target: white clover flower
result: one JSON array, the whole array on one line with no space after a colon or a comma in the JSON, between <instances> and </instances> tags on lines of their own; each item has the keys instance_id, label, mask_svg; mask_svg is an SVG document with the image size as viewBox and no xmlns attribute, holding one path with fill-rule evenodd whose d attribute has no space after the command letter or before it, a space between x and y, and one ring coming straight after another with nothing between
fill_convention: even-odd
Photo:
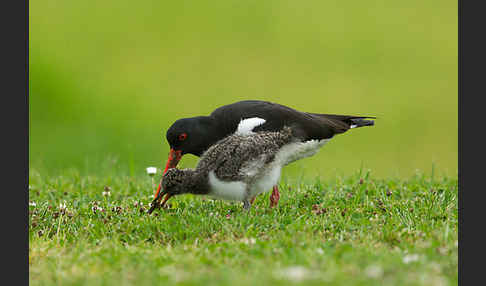
<instances>
[{"instance_id":1,"label":"white clover flower","mask_svg":"<svg viewBox=\"0 0 486 286\"><path fill-rule=\"evenodd\" d=\"M111 193L108 191L103 191L102 194L104 196L111 196Z\"/></svg>"},{"instance_id":2,"label":"white clover flower","mask_svg":"<svg viewBox=\"0 0 486 286\"><path fill-rule=\"evenodd\" d=\"M147 166L146 171L149 176L152 176L156 174L157 172L157 168L155 167L148 167Z\"/></svg>"},{"instance_id":3,"label":"white clover flower","mask_svg":"<svg viewBox=\"0 0 486 286\"><path fill-rule=\"evenodd\" d=\"M65 211L66 207L66 203L64 202L65 203L60 203L59 207L62 211L64 209Z\"/></svg>"},{"instance_id":4,"label":"white clover flower","mask_svg":"<svg viewBox=\"0 0 486 286\"><path fill-rule=\"evenodd\" d=\"M29 206L34 206L35 208L36 204L36 203L32 201L33 202L29 202Z\"/></svg>"}]
</instances>

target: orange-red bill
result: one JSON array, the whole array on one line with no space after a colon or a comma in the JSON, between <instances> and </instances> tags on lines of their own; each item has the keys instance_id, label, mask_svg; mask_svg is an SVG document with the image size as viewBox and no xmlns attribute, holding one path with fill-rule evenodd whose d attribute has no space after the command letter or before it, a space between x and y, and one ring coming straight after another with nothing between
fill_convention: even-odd
<instances>
[{"instance_id":1,"label":"orange-red bill","mask_svg":"<svg viewBox=\"0 0 486 286\"><path fill-rule=\"evenodd\" d=\"M163 174L165 174L166 173L168 169L176 167L182 156L182 152L183 151L179 150L170 149L170 150L167 162ZM162 181L161 181L158 186L157 190L154 195L154 199L156 199L158 196L161 189L161 185Z\"/></svg>"},{"instance_id":2,"label":"orange-red bill","mask_svg":"<svg viewBox=\"0 0 486 286\"><path fill-rule=\"evenodd\" d=\"M182 156L182 152L183 151L179 150L170 149L169 156L168 160L167 161L165 169L163 173L164 174L166 173L168 169L176 167Z\"/></svg>"}]
</instances>

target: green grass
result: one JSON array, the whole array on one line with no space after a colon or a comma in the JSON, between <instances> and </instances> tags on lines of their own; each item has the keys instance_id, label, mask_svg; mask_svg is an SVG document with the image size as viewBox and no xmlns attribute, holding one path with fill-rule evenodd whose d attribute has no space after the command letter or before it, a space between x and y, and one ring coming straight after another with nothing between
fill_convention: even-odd
<instances>
[{"instance_id":1,"label":"green grass","mask_svg":"<svg viewBox=\"0 0 486 286\"><path fill-rule=\"evenodd\" d=\"M239 204L186 195L170 199L170 209L158 210L151 217L145 213L152 194L150 177L117 175L105 176L83 176L75 169L54 176L31 169L30 174L29 200L37 205L29 207L29 285L275 285L288 285L295 282L304 285L321 285L326 282L332 285L457 285L458 248L457 177L430 177L419 173L404 179L376 179L368 172L360 172L344 177L337 176L327 180L306 178L292 180L290 176L282 178L280 203L276 209L269 209L268 193L258 197L249 214ZM67 210L59 209L62 202L66 204ZM104 210L93 211L94 204ZM109 191L111 196L104 196L103 191Z\"/></svg>"}]
</instances>

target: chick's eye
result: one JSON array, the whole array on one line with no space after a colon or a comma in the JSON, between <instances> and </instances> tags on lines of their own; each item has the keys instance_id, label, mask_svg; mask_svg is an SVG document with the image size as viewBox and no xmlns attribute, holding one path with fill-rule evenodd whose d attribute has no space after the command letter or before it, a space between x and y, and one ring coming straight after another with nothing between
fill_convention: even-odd
<instances>
[{"instance_id":1,"label":"chick's eye","mask_svg":"<svg viewBox=\"0 0 486 286\"><path fill-rule=\"evenodd\" d=\"M178 138L180 141L184 141L187 137L187 134L185 133L181 133L183 134L180 134Z\"/></svg>"}]
</instances>

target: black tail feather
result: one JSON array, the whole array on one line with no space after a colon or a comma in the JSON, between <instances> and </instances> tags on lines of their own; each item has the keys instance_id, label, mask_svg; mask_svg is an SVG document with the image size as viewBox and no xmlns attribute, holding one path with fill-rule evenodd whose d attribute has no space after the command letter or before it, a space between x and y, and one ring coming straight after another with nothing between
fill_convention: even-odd
<instances>
[{"instance_id":1,"label":"black tail feather","mask_svg":"<svg viewBox=\"0 0 486 286\"><path fill-rule=\"evenodd\" d=\"M351 125L356 125L355 127L372 126L374 125L374 120L355 119L350 119L350 120L353 124Z\"/></svg>"}]
</instances>

